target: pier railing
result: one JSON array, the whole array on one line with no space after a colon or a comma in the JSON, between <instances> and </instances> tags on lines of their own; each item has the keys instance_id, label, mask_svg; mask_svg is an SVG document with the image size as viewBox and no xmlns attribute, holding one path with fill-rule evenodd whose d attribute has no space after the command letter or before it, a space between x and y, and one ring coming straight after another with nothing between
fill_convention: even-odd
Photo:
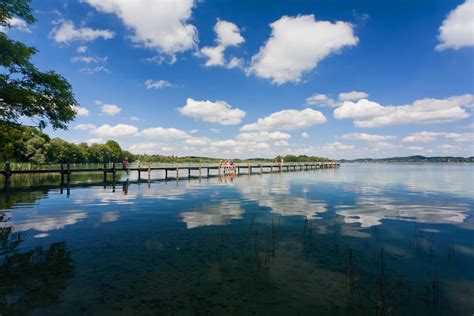
<instances>
[{"instance_id":1,"label":"pier railing","mask_svg":"<svg viewBox=\"0 0 474 316\"><path fill-rule=\"evenodd\" d=\"M142 174L146 175L148 180L151 180L152 172L161 170L164 174L164 180L197 177L199 178L232 174L236 175L275 172L283 172L319 169L337 168L339 164L335 162L317 162L295 163L236 163L231 165L214 164L184 163L179 164L165 163L156 164L144 162L127 165L115 162L98 164L76 164L64 163L52 165L30 165L29 168L14 168L16 165L6 162L0 174L4 176L4 185L8 186L10 180L13 175L57 174L61 176L61 185L65 182L70 182L72 174L85 173L103 173L103 181L107 181L107 176L111 175L114 181L117 173L122 172L129 174L133 172L137 174L138 180L141 180Z\"/></svg>"}]
</instances>

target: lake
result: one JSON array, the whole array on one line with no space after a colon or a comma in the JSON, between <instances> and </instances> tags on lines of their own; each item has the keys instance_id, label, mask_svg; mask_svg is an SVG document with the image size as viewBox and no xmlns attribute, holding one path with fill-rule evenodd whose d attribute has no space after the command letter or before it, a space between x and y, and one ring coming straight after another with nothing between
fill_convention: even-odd
<instances>
[{"instance_id":1,"label":"lake","mask_svg":"<svg viewBox=\"0 0 474 316\"><path fill-rule=\"evenodd\" d=\"M441 164L344 164L337 170L315 170L220 178L127 184L124 176L115 186L87 184L84 179L70 188L69 196L57 186L57 177L30 179L31 189L16 187L0 196L0 315L62 315L251 314L389 315L471 315L474 311L474 166Z\"/></svg>"}]
</instances>

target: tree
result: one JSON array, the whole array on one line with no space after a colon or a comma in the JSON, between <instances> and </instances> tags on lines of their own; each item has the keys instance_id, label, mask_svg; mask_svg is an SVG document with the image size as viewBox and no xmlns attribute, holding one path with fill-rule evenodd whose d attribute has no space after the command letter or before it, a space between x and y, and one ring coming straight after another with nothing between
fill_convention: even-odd
<instances>
[{"instance_id":1,"label":"tree","mask_svg":"<svg viewBox=\"0 0 474 316\"><path fill-rule=\"evenodd\" d=\"M4 32L0 32L0 124L17 124L20 117L27 117L37 122L38 128L44 128L48 122L55 128L66 129L67 123L75 118L77 102L74 97L70 83L64 77L53 71L41 72L30 61L31 57L38 52L35 48L27 46L20 42L9 39ZM0 5L0 26L9 28L13 17L19 18L30 24L35 22L30 5L30 0L1 0Z\"/></svg>"}]
</instances>

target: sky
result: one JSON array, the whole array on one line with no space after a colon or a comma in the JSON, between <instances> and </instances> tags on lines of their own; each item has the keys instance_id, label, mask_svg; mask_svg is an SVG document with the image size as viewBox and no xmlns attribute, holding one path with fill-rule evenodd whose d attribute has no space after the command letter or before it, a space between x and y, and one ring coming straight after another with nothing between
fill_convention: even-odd
<instances>
[{"instance_id":1,"label":"sky","mask_svg":"<svg viewBox=\"0 0 474 316\"><path fill-rule=\"evenodd\" d=\"M271 157L281 154L303 154L336 158L389 157L419 154L429 156L447 155L474 156L474 1L434 0L360 0L291 1L269 0L254 1L192 0L32 0L32 6L38 21L32 26L13 18L11 28L2 30L12 37L39 49L33 61L40 69L57 71L71 83L78 103L77 116L66 131L46 128L48 135L74 142L100 143L110 139L118 141L122 147L135 153L208 156L227 158Z\"/></svg>"}]
</instances>

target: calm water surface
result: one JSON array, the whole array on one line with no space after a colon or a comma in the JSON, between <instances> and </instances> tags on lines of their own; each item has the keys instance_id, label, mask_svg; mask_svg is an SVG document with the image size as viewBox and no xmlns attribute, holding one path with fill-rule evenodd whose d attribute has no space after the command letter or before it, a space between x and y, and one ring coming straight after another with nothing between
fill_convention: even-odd
<instances>
[{"instance_id":1,"label":"calm water surface","mask_svg":"<svg viewBox=\"0 0 474 316\"><path fill-rule=\"evenodd\" d=\"M474 165L416 165L348 164L337 170L319 170L246 176L230 179L215 178L133 184L117 183L116 187L87 185L71 188L69 197L57 187L41 186L26 190L11 190L10 195L0 194L0 315L56 315L257 314L390 315L473 315L474 308Z\"/></svg>"}]
</instances>

